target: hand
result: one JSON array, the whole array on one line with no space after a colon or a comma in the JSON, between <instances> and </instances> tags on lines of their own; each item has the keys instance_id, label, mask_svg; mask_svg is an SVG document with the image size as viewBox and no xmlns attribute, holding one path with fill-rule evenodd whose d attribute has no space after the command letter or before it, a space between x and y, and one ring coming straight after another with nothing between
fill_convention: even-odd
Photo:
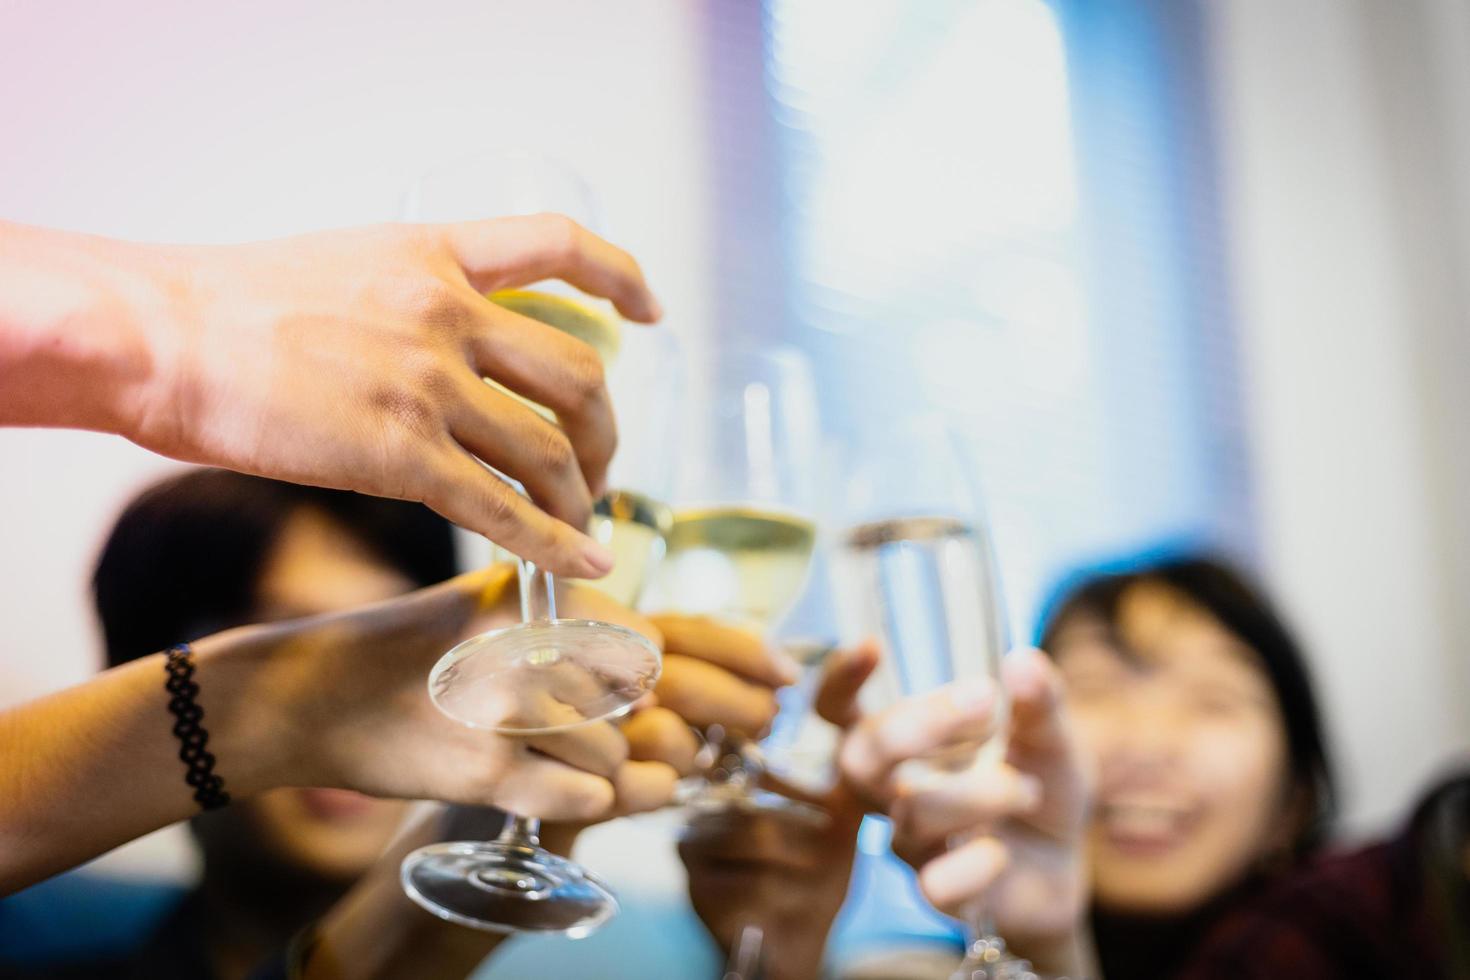
<instances>
[{"instance_id":1,"label":"hand","mask_svg":"<svg viewBox=\"0 0 1470 980\"><path fill-rule=\"evenodd\" d=\"M649 617L665 641L663 672L655 691L660 702L697 729L719 725L741 736L756 737L768 728L778 709L774 689L797 682L799 669L789 658L766 645L757 634L707 617L665 613Z\"/></svg>"},{"instance_id":2,"label":"hand","mask_svg":"<svg viewBox=\"0 0 1470 980\"><path fill-rule=\"evenodd\" d=\"M647 322L659 317L658 306L633 258L560 215L538 215L434 226L384 225L230 247L136 247L168 299L146 319L154 372L133 396L121 434L164 455L288 480L419 501L556 573L595 578L611 568L611 554L582 533L616 445L615 423L601 365L591 347L545 324L498 307L483 297L488 291L556 277L613 302L628 319ZM556 412L560 428L480 380L483 375ZM527 501L476 461L488 463L526 486Z\"/></svg>"},{"instance_id":3,"label":"hand","mask_svg":"<svg viewBox=\"0 0 1470 980\"><path fill-rule=\"evenodd\" d=\"M776 814L707 812L694 815L679 842L679 854L688 874L688 887L692 907L722 950L729 954L744 927L757 924L763 931L766 974L771 980L814 980L818 977L830 927L845 900L855 854L857 833L866 809L842 783L823 794L810 794L766 775L766 786L796 800L818 807L828 815L826 823L814 824Z\"/></svg>"},{"instance_id":4,"label":"hand","mask_svg":"<svg viewBox=\"0 0 1470 980\"><path fill-rule=\"evenodd\" d=\"M1083 924L1088 894L1083 837L1092 782L1067 718L1059 678L1049 661L1037 651L1020 651L1006 658L1002 678L1012 704L1006 761L992 767L925 779L921 785L905 780L901 763L952 743L956 735L986 725L995 706L994 691L986 682L963 681L905 700L876 715L862 718L855 708L854 696L876 664L877 650L867 647L830 661L818 707L828 719L849 727L839 752L840 771L854 791L890 815L894 829L894 851L918 869L922 894L940 910L961 917L981 900L1010 946L1044 970L1075 973L1088 958Z\"/></svg>"},{"instance_id":5,"label":"hand","mask_svg":"<svg viewBox=\"0 0 1470 980\"><path fill-rule=\"evenodd\" d=\"M558 605L576 617L616 622L658 638L663 650L663 671L650 702L625 719L620 729L628 744L628 768L638 764L636 785L625 772L616 782L615 805L599 819L645 811L664 805L672 794L673 780L696 772L699 741L692 729L717 725L754 734L768 728L777 708L773 688L795 681L797 669L782 654L766 646L754 633L701 616L662 614L643 620L593 588L576 588ZM569 850L577 833L593 820L543 828L543 836L551 849Z\"/></svg>"},{"instance_id":6,"label":"hand","mask_svg":"<svg viewBox=\"0 0 1470 980\"><path fill-rule=\"evenodd\" d=\"M275 705L269 729L276 745L300 747L274 776L274 782L350 788L377 795L492 806L549 820L591 821L620 812L662 805L671 797L677 770L639 738L640 758L633 758L628 739L616 724L601 721L546 735L511 737L466 727L443 715L428 698L426 680L432 664L461 638L516 621L515 576L510 566L500 565L355 613L222 633L195 646L206 659L216 644L264 660L260 684L268 693L254 700ZM659 638L651 624L584 589L573 589L564 596L565 609L574 614L595 614ZM672 723L635 717L629 724L662 734ZM227 771L231 760L221 754L220 767Z\"/></svg>"}]
</instances>

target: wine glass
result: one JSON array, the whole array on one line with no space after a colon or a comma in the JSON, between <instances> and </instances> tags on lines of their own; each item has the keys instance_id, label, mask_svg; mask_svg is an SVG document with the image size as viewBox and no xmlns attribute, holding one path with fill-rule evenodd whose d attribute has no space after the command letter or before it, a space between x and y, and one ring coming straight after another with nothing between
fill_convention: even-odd
<instances>
[{"instance_id":1,"label":"wine glass","mask_svg":"<svg viewBox=\"0 0 1470 980\"><path fill-rule=\"evenodd\" d=\"M808 362L790 347L761 349L717 342L691 371L690 390L705 399L688 423L667 550L647 606L713 616L768 634L789 610L804 590L815 541L815 490L819 440L815 388ZM760 756L748 734L712 730L706 735L719 754L706 783L686 802L696 811L708 807L777 810L807 818L817 815L813 807L755 788Z\"/></svg>"},{"instance_id":2,"label":"wine glass","mask_svg":"<svg viewBox=\"0 0 1470 980\"><path fill-rule=\"evenodd\" d=\"M603 578L586 582L628 608L635 608L666 553L666 542L673 525L673 512L666 502L672 490L676 443L681 415L683 368L680 349L671 330L628 330L615 359L607 367L608 387L616 410L620 437L619 448L608 469L609 490L595 502L588 534L611 549L616 559L612 571Z\"/></svg>"},{"instance_id":3,"label":"wine glass","mask_svg":"<svg viewBox=\"0 0 1470 980\"><path fill-rule=\"evenodd\" d=\"M505 735L527 737L560 732L621 716L654 687L662 665L659 651L647 638L614 624L557 617L553 576L518 557L522 623L472 637L446 653L430 672L428 693L437 707L459 723ZM617 901L609 888L586 869L539 846L539 820L511 814L495 842L440 842L414 851L401 864L401 885L415 902L441 918L480 929L503 932L530 931L585 936L617 912ZM513 151L427 175L412 185L405 216L413 220L447 221L556 210L595 228L595 205L586 184L564 167L534 154ZM615 355L620 339L619 323L609 308L558 282L491 294L490 299L521 314L534 317L589 342L605 360ZM554 419L544 407L530 406Z\"/></svg>"},{"instance_id":4,"label":"wine glass","mask_svg":"<svg viewBox=\"0 0 1470 980\"><path fill-rule=\"evenodd\" d=\"M929 416L864 434L860 451L848 453L843 468L845 495L833 569L839 613L848 639L877 638L881 649L880 665L861 693L864 708L871 711L960 679L986 676L994 682L997 704L986 726L965 732L935 753L903 762L899 777L921 783L945 774L996 765L1005 755L1007 705L1000 682L1000 661L1007 644L1007 629L992 547L979 492L959 441L938 417ZM969 916L976 935L954 980L1034 980L1027 963L1010 956L981 904Z\"/></svg>"}]
</instances>

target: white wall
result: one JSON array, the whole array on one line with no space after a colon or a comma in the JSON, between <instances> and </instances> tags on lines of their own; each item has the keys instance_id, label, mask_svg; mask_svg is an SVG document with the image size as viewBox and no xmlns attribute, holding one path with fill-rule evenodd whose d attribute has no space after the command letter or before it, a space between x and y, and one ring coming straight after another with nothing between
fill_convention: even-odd
<instances>
[{"instance_id":1,"label":"white wall","mask_svg":"<svg viewBox=\"0 0 1470 980\"><path fill-rule=\"evenodd\" d=\"M425 0L416 3L312 2L95 4L74 0L23 0L0 7L0 210L3 218L145 240L232 241L394 218L409 177L433 166L508 145L533 147L573 162L599 191L609 235L638 254L665 304L671 329L684 330L709 319L700 27L696 5L653 0L500 2ZM171 465L121 441L91 434L0 430L0 704L11 703L83 678L95 669L97 644L84 587L101 536L128 495Z\"/></svg>"},{"instance_id":2,"label":"white wall","mask_svg":"<svg viewBox=\"0 0 1470 980\"><path fill-rule=\"evenodd\" d=\"M1348 789L1348 814L1355 830L1375 828L1400 815L1438 766L1470 745L1470 526L1466 520L1470 449L1470 316L1470 83L1470 9L1455 0L1225 0L1211 9L1237 309L1261 528L1268 573L1315 653Z\"/></svg>"}]
</instances>

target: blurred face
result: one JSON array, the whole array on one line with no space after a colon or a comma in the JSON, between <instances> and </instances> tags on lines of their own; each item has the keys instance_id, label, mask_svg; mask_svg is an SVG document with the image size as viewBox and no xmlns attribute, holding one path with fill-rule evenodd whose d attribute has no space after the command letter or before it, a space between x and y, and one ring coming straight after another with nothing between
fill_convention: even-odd
<instances>
[{"instance_id":1,"label":"blurred face","mask_svg":"<svg viewBox=\"0 0 1470 980\"><path fill-rule=\"evenodd\" d=\"M219 835L221 845L240 850L240 830L252 837L250 843L270 860L315 877L346 881L357 878L371 866L396 831L408 803L378 800L345 790L286 788L264 793L238 806L245 827L232 827L233 833ZM259 585L258 620L269 621L339 611L389 598L411 590L411 582L376 558L349 532L319 512L302 508L288 520L268 558ZM203 834L208 849L216 834Z\"/></svg>"},{"instance_id":2,"label":"blurred face","mask_svg":"<svg viewBox=\"0 0 1470 980\"><path fill-rule=\"evenodd\" d=\"M1123 595L1114 632L1099 618L1077 615L1061 624L1052 651L1065 680L1084 746L1094 754L1099 776L1097 807L1090 832L1095 901L1112 911L1170 916L1194 909L1234 883L1258 859L1286 840L1287 745L1279 705L1255 654L1187 596L1159 584L1140 583Z\"/></svg>"}]
</instances>

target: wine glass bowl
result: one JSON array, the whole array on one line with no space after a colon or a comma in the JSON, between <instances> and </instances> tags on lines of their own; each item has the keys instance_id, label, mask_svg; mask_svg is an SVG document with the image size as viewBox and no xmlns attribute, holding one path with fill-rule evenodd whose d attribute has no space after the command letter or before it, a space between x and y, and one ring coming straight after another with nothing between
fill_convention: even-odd
<instances>
[{"instance_id":1,"label":"wine glass bowl","mask_svg":"<svg viewBox=\"0 0 1470 980\"><path fill-rule=\"evenodd\" d=\"M879 665L858 696L865 712L876 712L897 702L958 681L989 681L993 699L988 718L926 753L901 763L901 777L921 783L936 777L994 766L1005 757L1008 708L999 668L1009 635L993 548L978 487L961 442L939 417L925 416L864 433L862 444L849 449L843 475L842 530L837 537L833 569L840 619L849 640L876 639L880 649ZM976 980L1033 977L1025 961L1008 955L982 903L972 909L974 939L953 979Z\"/></svg>"},{"instance_id":2,"label":"wine glass bowl","mask_svg":"<svg viewBox=\"0 0 1470 980\"><path fill-rule=\"evenodd\" d=\"M661 657L655 645L643 635L614 624L578 619L560 619L519 625L471 637L447 652L429 673L429 694L438 709L462 725L510 735L529 735L560 731L583 723L618 718L654 689L661 672Z\"/></svg>"}]
</instances>

